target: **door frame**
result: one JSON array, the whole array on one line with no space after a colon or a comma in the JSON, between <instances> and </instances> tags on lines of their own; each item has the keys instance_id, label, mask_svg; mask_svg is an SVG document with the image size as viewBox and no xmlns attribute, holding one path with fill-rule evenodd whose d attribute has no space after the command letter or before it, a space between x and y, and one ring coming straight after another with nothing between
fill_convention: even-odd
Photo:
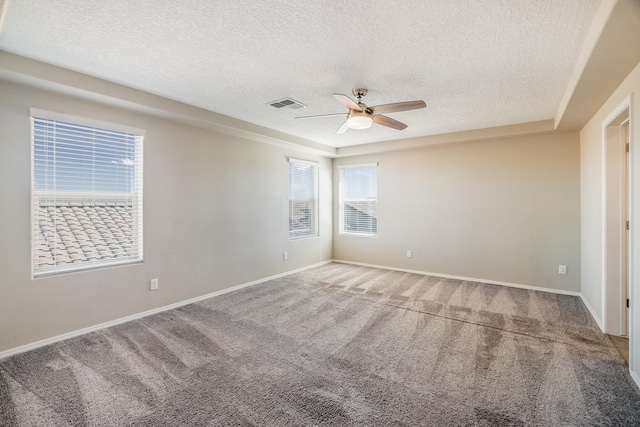
<instances>
[{"instance_id":1,"label":"door frame","mask_svg":"<svg viewBox=\"0 0 640 427\"><path fill-rule=\"evenodd\" d=\"M631 201L631 172L627 160L625 141L622 132L624 123L631 119L631 97L629 96L610 113L602 123L602 198L602 316L604 332L612 335L629 336L626 299L629 294L629 281L631 265L630 237L625 229L626 221L630 219Z\"/></svg>"}]
</instances>

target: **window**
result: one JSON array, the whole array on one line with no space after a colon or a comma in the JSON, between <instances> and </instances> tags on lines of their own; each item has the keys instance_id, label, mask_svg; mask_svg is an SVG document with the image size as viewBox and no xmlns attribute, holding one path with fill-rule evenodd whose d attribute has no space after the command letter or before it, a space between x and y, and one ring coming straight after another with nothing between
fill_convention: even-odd
<instances>
[{"instance_id":1,"label":"window","mask_svg":"<svg viewBox=\"0 0 640 427\"><path fill-rule=\"evenodd\" d=\"M377 164L364 164L366 165L339 166L339 228L340 234L348 234L368 236L377 236Z\"/></svg>"},{"instance_id":2,"label":"window","mask_svg":"<svg viewBox=\"0 0 640 427\"><path fill-rule=\"evenodd\" d=\"M143 131L111 125L88 126L89 121L32 109L32 244L34 276L102 266L142 261L142 165Z\"/></svg>"},{"instance_id":3,"label":"window","mask_svg":"<svg viewBox=\"0 0 640 427\"><path fill-rule=\"evenodd\" d=\"M290 159L289 162L289 235L290 239L296 239L306 237L313 237L318 236L318 163L300 160Z\"/></svg>"}]
</instances>

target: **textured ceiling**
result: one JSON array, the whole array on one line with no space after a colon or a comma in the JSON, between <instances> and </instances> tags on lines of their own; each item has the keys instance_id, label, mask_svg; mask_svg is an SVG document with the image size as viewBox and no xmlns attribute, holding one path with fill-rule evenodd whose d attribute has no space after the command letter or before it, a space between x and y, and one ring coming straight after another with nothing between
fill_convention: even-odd
<instances>
[{"instance_id":1,"label":"textured ceiling","mask_svg":"<svg viewBox=\"0 0 640 427\"><path fill-rule=\"evenodd\" d=\"M123 0L9 0L5 5L5 14L0 33L0 49L166 97L289 134L336 147L553 119L600 0L411 0L407 1L353 0L138 0L134 2ZM371 129L334 134L343 121L340 117L294 120L295 116L342 112L344 108L334 100L332 93L348 93L357 86L370 89L365 101L369 105L424 99L428 109L388 114L410 126L402 132L375 125ZM308 107L299 110L275 109L267 103L289 96Z\"/></svg>"}]
</instances>

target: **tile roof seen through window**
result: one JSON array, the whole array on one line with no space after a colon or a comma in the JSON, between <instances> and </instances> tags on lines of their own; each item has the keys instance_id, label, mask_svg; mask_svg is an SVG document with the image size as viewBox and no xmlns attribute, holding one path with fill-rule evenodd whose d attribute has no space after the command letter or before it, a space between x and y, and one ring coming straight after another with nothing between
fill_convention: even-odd
<instances>
[{"instance_id":1,"label":"tile roof seen through window","mask_svg":"<svg viewBox=\"0 0 640 427\"><path fill-rule=\"evenodd\" d=\"M369 234L373 234L377 233L376 202L370 201L365 202L345 202L344 207L344 222L343 226L345 232L349 232Z\"/></svg>"},{"instance_id":2,"label":"tile roof seen through window","mask_svg":"<svg viewBox=\"0 0 640 427\"><path fill-rule=\"evenodd\" d=\"M68 201L40 201L37 214L34 262L36 270L45 270L49 267L70 265L84 261L98 261L130 257L133 251L132 242L133 209L131 201L110 201L88 202Z\"/></svg>"}]
</instances>

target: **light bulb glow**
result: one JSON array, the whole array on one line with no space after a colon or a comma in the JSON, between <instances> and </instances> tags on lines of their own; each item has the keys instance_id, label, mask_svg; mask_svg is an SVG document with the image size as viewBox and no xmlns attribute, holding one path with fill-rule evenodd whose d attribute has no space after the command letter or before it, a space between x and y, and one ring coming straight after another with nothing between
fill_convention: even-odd
<instances>
[{"instance_id":1,"label":"light bulb glow","mask_svg":"<svg viewBox=\"0 0 640 427\"><path fill-rule=\"evenodd\" d=\"M349 128L354 129L366 129L372 126L372 118L367 115L353 115L347 119Z\"/></svg>"}]
</instances>

